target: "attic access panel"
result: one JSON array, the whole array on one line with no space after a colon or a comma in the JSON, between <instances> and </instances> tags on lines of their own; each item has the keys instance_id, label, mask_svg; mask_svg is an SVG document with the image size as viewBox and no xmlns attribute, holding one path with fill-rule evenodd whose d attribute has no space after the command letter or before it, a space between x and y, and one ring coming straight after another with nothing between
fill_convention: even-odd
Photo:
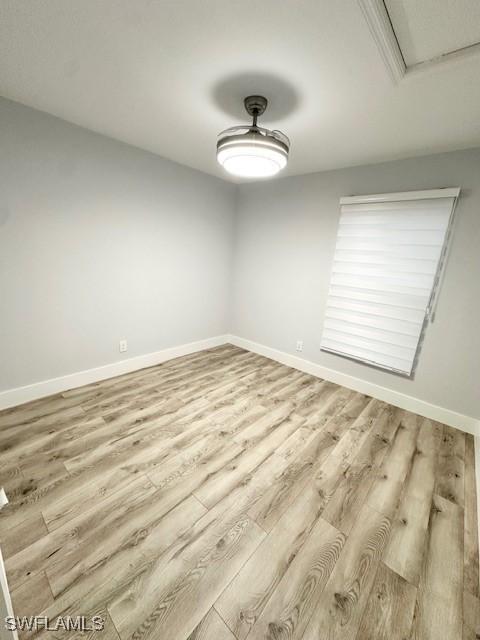
<instances>
[{"instance_id":1,"label":"attic access panel","mask_svg":"<svg viewBox=\"0 0 480 640\"><path fill-rule=\"evenodd\" d=\"M480 42L480 2L476 0L421 0L385 0L385 5L407 67L432 60L472 46Z\"/></svg>"}]
</instances>

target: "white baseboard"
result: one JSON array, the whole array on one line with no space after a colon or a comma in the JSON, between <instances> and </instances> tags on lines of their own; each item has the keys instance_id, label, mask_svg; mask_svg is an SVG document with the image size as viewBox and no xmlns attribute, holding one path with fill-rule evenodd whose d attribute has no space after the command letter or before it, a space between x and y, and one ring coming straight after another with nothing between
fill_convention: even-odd
<instances>
[{"instance_id":1,"label":"white baseboard","mask_svg":"<svg viewBox=\"0 0 480 640\"><path fill-rule=\"evenodd\" d=\"M462 430L476 436L480 436L480 420L424 401L416 398L332 369L323 366L302 358L287 353L234 335L227 336L229 342L244 349L260 354L286 365L346 387L381 400L398 407Z\"/></svg>"},{"instance_id":2,"label":"white baseboard","mask_svg":"<svg viewBox=\"0 0 480 640\"><path fill-rule=\"evenodd\" d=\"M75 373L0 392L0 410L82 386L162 363L168 360L218 346L227 343L229 337L221 335L143 355Z\"/></svg>"},{"instance_id":3,"label":"white baseboard","mask_svg":"<svg viewBox=\"0 0 480 640\"><path fill-rule=\"evenodd\" d=\"M273 348L233 335L222 335L173 347L94 368L0 392L0 410L81 386L159 364L171 359L228 343L265 356L286 365L387 402L393 405L457 428L480 438L480 420L450 410L413 397L340 372ZM477 453L480 459L480 446L477 441ZM480 473L480 461L476 467Z\"/></svg>"}]
</instances>

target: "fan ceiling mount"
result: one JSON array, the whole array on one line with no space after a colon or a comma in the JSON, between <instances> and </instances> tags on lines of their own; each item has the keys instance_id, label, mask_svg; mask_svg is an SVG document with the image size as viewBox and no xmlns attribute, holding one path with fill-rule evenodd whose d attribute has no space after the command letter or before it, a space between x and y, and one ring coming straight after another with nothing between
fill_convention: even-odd
<instances>
[{"instance_id":1,"label":"fan ceiling mount","mask_svg":"<svg viewBox=\"0 0 480 640\"><path fill-rule=\"evenodd\" d=\"M245 97L244 101L244 105L247 112L254 118L262 115L265 111L268 105L268 100L263 96L255 95Z\"/></svg>"}]
</instances>

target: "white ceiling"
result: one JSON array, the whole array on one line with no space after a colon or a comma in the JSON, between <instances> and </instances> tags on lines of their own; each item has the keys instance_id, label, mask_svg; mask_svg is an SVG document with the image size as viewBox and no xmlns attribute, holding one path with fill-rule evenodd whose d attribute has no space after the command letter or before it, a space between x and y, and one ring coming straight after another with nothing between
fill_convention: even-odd
<instances>
[{"instance_id":1,"label":"white ceiling","mask_svg":"<svg viewBox=\"0 0 480 640\"><path fill-rule=\"evenodd\" d=\"M407 66L427 61L439 56L453 52L480 42L480 0L409 0L384 0L400 47Z\"/></svg>"},{"instance_id":2,"label":"white ceiling","mask_svg":"<svg viewBox=\"0 0 480 640\"><path fill-rule=\"evenodd\" d=\"M466 57L406 76L397 86L392 81L356 0L87 0L0 0L0 94L99 132L149 150L176 161L216 175L225 176L215 163L215 135L222 129L245 121L241 101L245 94L262 92L270 99L271 107L259 124L284 130L293 144L287 173L296 174L480 145L480 56ZM409 12L413 1L405 0L405 11ZM431 0L425 4L432 8L438 3Z\"/></svg>"}]
</instances>

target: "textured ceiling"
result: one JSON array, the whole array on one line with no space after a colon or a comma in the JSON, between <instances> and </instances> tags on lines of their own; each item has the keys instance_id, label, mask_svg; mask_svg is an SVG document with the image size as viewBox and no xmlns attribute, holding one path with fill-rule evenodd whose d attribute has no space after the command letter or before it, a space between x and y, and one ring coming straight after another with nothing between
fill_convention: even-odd
<instances>
[{"instance_id":1,"label":"textured ceiling","mask_svg":"<svg viewBox=\"0 0 480 640\"><path fill-rule=\"evenodd\" d=\"M332 2L325 0L143 0L0 0L0 94L9 98L201 170L225 177L215 161L216 134L222 129L245 121L241 101L245 94L262 92L269 98L271 107L259 124L283 130L291 139L292 151L287 173L295 174L480 145L480 56L472 56L407 76L397 85L393 84L358 5L354 0Z\"/></svg>"}]
</instances>

